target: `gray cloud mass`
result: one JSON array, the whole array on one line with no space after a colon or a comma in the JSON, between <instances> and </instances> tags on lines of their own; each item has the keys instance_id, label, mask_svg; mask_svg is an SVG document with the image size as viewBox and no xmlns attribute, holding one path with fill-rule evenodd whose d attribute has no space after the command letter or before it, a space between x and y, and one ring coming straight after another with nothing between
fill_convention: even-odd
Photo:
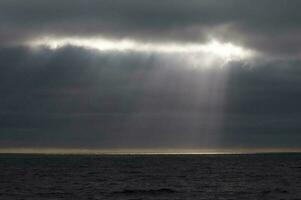
<instances>
[{"instance_id":1,"label":"gray cloud mass","mask_svg":"<svg viewBox=\"0 0 301 200\"><path fill-rule=\"evenodd\" d=\"M241 44L268 54L300 54L300 24L301 16L299 9L301 2L296 0L288 1L274 0L266 0L258 2L247 0L238 1L234 0L219 1L211 0L200 1L196 0L181 1L169 0L158 1L136 0L123 1L119 0L110 1L104 0L97 1L67 0L41 1L31 0L24 2L20 1L2 0L0 4L0 38L2 44L19 42L34 37L38 37L42 35L73 36L96 36L100 35L111 38L128 38L145 41L166 41L166 40L187 42L202 42L213 36Z\"/></svg>"},{"instance_id":2,"label":"gray cloud mass","mask_svg":"<svg viewBox=\"0 0 301 200\"><path fill-rule=\"evenodd\" d=\"M63 147L120 148L165 148L234 147L301 147L301 105L301 66L300 54L301 50L300 27L301 22L300 1L262 0L264 1L238 0L189 0L185 1L169 0L158 1L136 0L93 0L89 1L77 0L29 0L25 1L11 0L0 0L0 147ZM150 42L205 43L213 38L243 46L259 53L261 57L246 63L242 61L230 61L222 67L190 67L191 63L181 55L156 52L115 51L100 51L70 45L55 49L44 47L33 49L23 43L42 36L90 38L100 36L112 39L129 39L141 42Z\"/></svg>"},{"instance_id":3,"label":"gray cloud mass","mask_svg":"<svg viewBox=\"0 0 301 200\"><path fill-rule=\"evenodd\" d=\"M2 49L0 53L1 69L1 82L0 91L2 97L0 101L1 119L0 123L1 131L1 146L38 146L123 147L157 147L191 146L196 147L203 146L208 147L233 145L260 146L266 144L277 146L298 145L300 127L297 122L301 118L299 103L301 99L300 87L301 83L300 61L287 61L284 68L283 63L271 63L251 69L245 68L232 64L223 69L217 68L203 70L186 68L180 60L173 63L165 62L162 55L134 53L108 53L100 54L94 51L71 47L67 47L57 50L44 49L37 52L33 52L25 48L14 48ZM259 134L256 141L252 141L255 134ZM287 137L285 142L280 138ZM225 102L219 100L226 98Z\"/></svg>"}]
</instances>

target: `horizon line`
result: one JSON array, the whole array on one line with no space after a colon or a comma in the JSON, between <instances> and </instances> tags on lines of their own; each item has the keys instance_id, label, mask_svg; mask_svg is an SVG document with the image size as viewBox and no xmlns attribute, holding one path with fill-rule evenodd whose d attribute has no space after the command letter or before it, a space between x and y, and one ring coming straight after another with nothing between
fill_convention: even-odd
<instances>
[{"instance_id":1,"label":"horizon line","mask_svg":"<svg viewBox=\"0 0 301 200\"><path fill-rule=\"evenodd\" d=\"M85 148L29 148L25 147L21 148L0 148L0 154L34 154L57 155L207 155L230 154L256 154L279 153L301 153L301 148L211 148L204 149L189 148L191 149L183 148L152 148L154 149L146 148L131 148L107 149Z\"/></svg>"}]
</instances>

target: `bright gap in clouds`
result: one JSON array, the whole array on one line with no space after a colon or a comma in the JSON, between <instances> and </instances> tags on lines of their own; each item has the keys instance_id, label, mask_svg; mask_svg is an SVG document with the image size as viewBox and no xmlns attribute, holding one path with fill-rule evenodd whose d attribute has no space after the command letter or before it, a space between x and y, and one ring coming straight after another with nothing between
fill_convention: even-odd
<instances>
[{"instance_id":1,"label":"bright gap in clouds","mask_svg":"<svg viewBox=\"0 0 301 200\"><path fill-rule=\"evenodd\" d=\"M185 55L188 54L190 58L192 54L194 59L199 55L204 59L218 59L225 63L235 60L245 60L250 58L254 56L254 52L250 50L236 45L229 42L221 42L214 39L206 43L147 43L124 39L122 40L113 40L102 38L59 38L52 38L46 37L44 38L36 39L28 42L27 44L33 47L45 46L51 49L55 49L63 47L69 45L80 47L95 49L101 51L128 51L145 52L168 53L180 53Z\"/></svg>"}]
</instances>

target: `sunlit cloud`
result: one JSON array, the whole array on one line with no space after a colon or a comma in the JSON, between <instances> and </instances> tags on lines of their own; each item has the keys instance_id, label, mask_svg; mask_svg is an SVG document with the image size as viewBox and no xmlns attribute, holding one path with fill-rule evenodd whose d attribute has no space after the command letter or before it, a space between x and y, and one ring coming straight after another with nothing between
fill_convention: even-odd
<instances>
[{"instance_id":1,"label":"sunlit cloud","mask_svg":"<svg viewBox=\"0 0 301 200\"><path fill-rule=\"evenodd\" d=\"M67 38L58 38L44 37L29 41L26 44L34 48L42 46L45 46L51 49L57 49L68 45L99 50L100 51L124 51L147 52L151 52L167 54L172 53L179 53L183 55L187 55L191 61L195 63L199 63L200 57L202 58L202 63L209 65L215 61L218 60L222 61L222 63L226 63L230 61L237 60L246 60L255 56L255 52L251 50L234 44L230 42L222 42L216 39L212 39L212 40L205 43L160 43L140 42L128 39L116 40L101 38L77 38L73 37Z\"/></svg>"}]
</instances>

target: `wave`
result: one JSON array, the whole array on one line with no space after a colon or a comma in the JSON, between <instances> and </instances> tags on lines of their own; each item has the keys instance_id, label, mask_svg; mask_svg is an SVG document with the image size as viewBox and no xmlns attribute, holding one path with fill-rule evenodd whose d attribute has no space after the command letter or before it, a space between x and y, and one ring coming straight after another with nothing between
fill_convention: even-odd
<instances>
[{"instance_id":1,"label":"wave","mask_svg":"<svg viewBox=\"0 0 301 200\"><path fill-rule=\"evenodd\" d=\"M159 189L151 189L147 190L141 189L126 189L121 191L117 191L113 192L113 194L117 194L132 195L140 194L145 195L155 195L170 194L178 192L174 190L169 188L161 188Z\"/></svg>"}]
</instances>

